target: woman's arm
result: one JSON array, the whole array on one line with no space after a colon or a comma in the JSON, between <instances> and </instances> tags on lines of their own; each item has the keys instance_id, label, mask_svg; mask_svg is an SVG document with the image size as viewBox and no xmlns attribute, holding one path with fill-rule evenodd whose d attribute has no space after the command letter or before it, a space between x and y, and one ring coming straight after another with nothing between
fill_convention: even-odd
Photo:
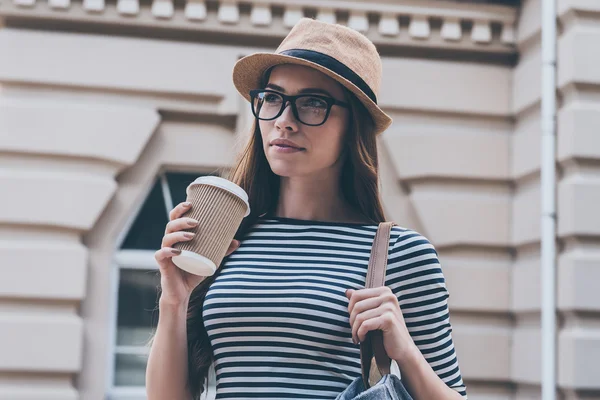
<instances>
[{"instance_id":1,"label":"woman's arm","mask_svg":"<svg viewBox=\"0 0 600 400\"><path fill-rule=\"evenodd\" d=\"M437 253L429 241L416 232L395 227L394 232L396 240L390 249L386 274L386 286L376 288L347 291L353 341L357 343L365 339L367 332L374 330L382 330L384 346L388 356L397 362L408 390L416 400L466 398L466 389L463 383L453 342L448 307L448 293Z\"/></svg>"},{"instance_id":2,"label":"woman's arm","mask_svg":"<svg viewBox=\"0 0 600 400\"><path fill-rule=\"evenodd\" d=\"M414 342L408 330L394 293L387 287L374 288L358 290L347 290L346 294L349 300L350 321L352 328L352 336L355 343L364 341L368 332L375 330L381 330L383 334L383 342L387 355L398 363L403 383L411 396L417 400L457 400L463 398L461 394L449 387L436 373Z\"/></svg>"},{"instance_id":3,"label":"woman's arm","mask_svg":"<svg viewBox=\"0 0 600 400\"><path fill-rule=\"evenodd\" d=\"M159 303L159 319L157 329L152 345L148 361L146 375L146 388L148 400L181 399L192 399L187 387L188 367L186 319L187 303L176 305Z\"/></svg>"},{"instance_id":4,"label":"woman's arm","mask_svg":"<svg viewBox=\"0 0 600 400\"><path fill-rule=\"evenodd\" d=\"M400 368L402 381L406 388L413 398L420 400L461 400L464 398L457 392L449 387L438 377L420 351L416 346L412 346L411 349L402 360L395 360Z\"/></svg>"},{"instance_id":5,"label":"woman's arm","mask_svg":"<svg viewBox=\"0 0 600 400\"><path fill-rule=\"evenodd\" d=\"M187 315L189 300L193 290L204 281L206 277L190 274L177 267L172 261L173 256L181 254L181 250L173 247L176 243L190 240L194 236L185 230L198 225L198 221L183 215L191 209L192 205L188 201L177 205L169 214L170 221L166 227L160 250L155 253L155 258L159 266L161 277L161 294L159 302L159 319L157 329L153 341L146 369L146 383L147 399L152 400L172 399L183 400L193 398L188 388L188 370ZM226 255L230 254L238 248L241 243L237 240L233 240L228 249Z\"/></svg>"}]
</instances>

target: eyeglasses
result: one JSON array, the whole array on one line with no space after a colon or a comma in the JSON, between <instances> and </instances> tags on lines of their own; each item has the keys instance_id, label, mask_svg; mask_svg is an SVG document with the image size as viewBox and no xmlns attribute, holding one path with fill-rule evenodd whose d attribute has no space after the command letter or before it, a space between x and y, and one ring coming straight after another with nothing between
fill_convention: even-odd
<instances>
[{"instance_id":1,"label":"eyeglasses","mask_svg":"<svg viewBox=\"0 0 600 400\"><path fill-rule=\"evenodd\" d=\"M288 103L291 105L293 114L296 119L303 124L310 126L318 126L325 123L330 113L332 106L337 105L345 108L349 108L349 104L326 96L311 94L304 94L292 96L288 96L272 90L258 89L250 91L253 116L260 120L273 120L277 118L282 114Z\"/></svg>"}]
</instances>

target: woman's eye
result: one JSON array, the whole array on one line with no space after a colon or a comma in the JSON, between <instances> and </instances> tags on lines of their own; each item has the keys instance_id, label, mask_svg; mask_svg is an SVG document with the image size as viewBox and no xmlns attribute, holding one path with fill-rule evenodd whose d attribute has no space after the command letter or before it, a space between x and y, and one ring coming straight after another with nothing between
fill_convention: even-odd
<instances>
[{"instance_id":1,"label":"woman's eye","mask_svg":"<svg viewBox=\"0 0 600 400\"><path fill-rule=\"evenodd\" d=\"M263 98L264 101L269 103L280 102L281 100L280 96L279 96L275 94L266 94Z\"/></svg>"},{"instance_id":2,"label":"woman's eye","mask_svg":"<svg viewBox=\"0 0 600 400\"><path fill-rule=\"evenodd\" d=\"M319 108L327 108L327 103L323 100L319 98L309 97L311 98L305 98L302 102L302 106L306 107Z\"/></svg>"}]
</instances>

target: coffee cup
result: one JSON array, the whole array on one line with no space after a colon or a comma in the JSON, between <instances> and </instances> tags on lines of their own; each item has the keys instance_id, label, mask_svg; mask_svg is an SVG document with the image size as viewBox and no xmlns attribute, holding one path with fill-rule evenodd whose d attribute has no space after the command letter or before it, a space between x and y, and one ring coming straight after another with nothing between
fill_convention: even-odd
<instances>
[{"instance_id":1,"label":"coffee cup","mask_svg":"<svg viewBox=\"0 0 600 400\"><path fill-rule=\"evenodd\" d=\"M197 179L186 188L187 201L192 204L191 209L183 215L195 219L200 222L195 228L185 230L196 234L192 240L177 243L174 248L181 250L181 254L172 258L174 264L183 270L195 275L204 276L212 276L220 265L242 221L250 212L247 192L231 181L215 176L204 176Z\"/></svg>"}]
</instances>

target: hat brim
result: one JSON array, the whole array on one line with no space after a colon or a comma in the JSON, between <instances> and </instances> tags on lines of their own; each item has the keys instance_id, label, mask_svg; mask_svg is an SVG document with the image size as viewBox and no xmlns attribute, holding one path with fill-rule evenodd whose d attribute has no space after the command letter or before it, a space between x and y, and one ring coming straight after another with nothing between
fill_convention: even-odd
<instances>
[{"instance_id":1,"label":"hat brim","mask_svg":"<svg viewBox=\"0 0 600 400\"><path fill-rule=\"evenodd\" d=\"M260 88L261 80L266 70L274 66L285 64L292 64L301 65L313 68L325 74L338 82L355 95L371 115L374 122L375 133L379 134L385 131L392 123L392 119L374 102L355 85L350 81L329 69L318 64L301 58L285 55L269 53L256 53L242 58L236 62L233 71L233 81L235 86L238 91L246 100L251 101L249 90Z\"/></svg>"}]
</instances>

